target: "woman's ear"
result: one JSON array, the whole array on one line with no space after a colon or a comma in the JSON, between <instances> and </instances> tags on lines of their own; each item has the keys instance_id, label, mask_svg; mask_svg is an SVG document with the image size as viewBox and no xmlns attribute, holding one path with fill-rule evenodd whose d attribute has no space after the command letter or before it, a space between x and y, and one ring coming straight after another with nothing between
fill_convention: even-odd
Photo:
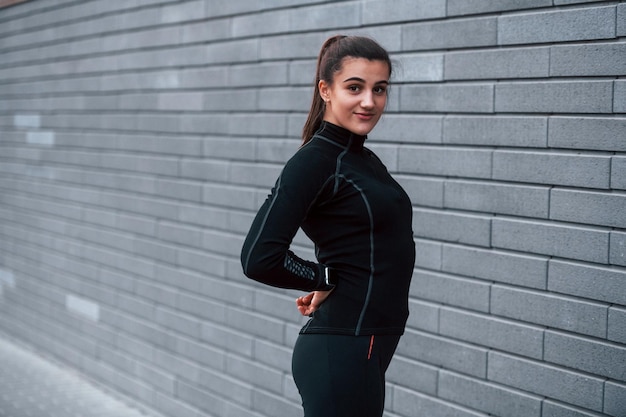
<instances>
[{"instance_id":1,"label":"woman's ear","mask_svg":"<svg viewBox=\"0 0 626 417\"><path fill-rule=\"evenodd\" d=\"M329 86L327 82L323 80L319 80L318 87L320 96L324 102L328 102L329 100Z\"/></svg>"}]
</instances>

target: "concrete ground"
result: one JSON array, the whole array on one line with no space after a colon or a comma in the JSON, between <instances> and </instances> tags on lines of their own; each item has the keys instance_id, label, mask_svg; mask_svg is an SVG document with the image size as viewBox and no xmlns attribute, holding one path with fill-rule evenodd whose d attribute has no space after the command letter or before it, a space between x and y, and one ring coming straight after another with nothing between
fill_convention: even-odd
<instances>
[{"instance_id":1,"label":"concrete ground","mask_svg":"<svg viewBox=\"0 0 626 417\"><path fill-rule=\"evenodd\" d=\"M119 398L112 395L72 370L42 356L28 347L0 333L0 417L146 417L145 412L125 403Z\"/></svg>"}]
</instances>

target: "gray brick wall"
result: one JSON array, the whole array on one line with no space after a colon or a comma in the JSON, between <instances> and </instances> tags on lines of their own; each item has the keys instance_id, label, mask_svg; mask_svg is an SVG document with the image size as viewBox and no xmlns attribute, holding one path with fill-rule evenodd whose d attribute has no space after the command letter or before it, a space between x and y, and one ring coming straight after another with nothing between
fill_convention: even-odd
<instances>
[{"instance_id":1,"label":"gray brick wall","mask_svg":"<svg viewBox=\"0 0 626 417\"><path fill-rule=\"evenodd\" d=\"M408 327L388 373L386 417L448 416L591 417L626 417L626 85L626 2L618 1L550 0L304 1L144 0L122 1L29 0L0 9L0 329L49 352L106 385L172 417L287 417L301 415L298 394L291 377L290 352L303 320L294 307L295 292L267 288L243 277L238 256L245 232L287 158L296 150L309 102L316 55L323 39L334 33L365 34L380 40L398 64L386 115L368 141L412 196L417 254ZM300 233L294 243L301 256L313 257L311 243Z\"/></svg>"}]
</instances>

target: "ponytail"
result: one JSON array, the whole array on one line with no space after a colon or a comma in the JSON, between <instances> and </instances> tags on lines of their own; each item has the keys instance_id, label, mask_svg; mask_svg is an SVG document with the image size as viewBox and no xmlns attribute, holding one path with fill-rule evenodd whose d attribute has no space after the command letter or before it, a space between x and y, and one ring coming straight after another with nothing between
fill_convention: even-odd
<instances>
[{"instance_id":1,"label":"ponytail","mask_svg":"<svg viewBox=\"0 0 626 417\"><path fill-rule=\"evenodd\" d=\"M341 35L336 35L326 40L322 46L317 61L316 75L311 106L308 116L303 128L302 138L304 144L310 140L313 135L319 128L324 117L325 103L320 94L319 87L319 83L322 79L326 79L322 75L322 70L324 67L323 62L329 48L341 39L346 37Z\"/></svg>"},{"instance_id":2,"label":"ponytail","mask_svg":"<svg viewBox=\"0 0 626 417\"><path fill-rule=\"evenodd\" d=\"M302 135L303 145L308 142L319 128L323 120L325 109L325 103L321 97L319 89L319 84L321 80L326 81L329 85L332 84L334 73L340 70L344 57L364 58L370 60L378 60L386 62L389 68L389 72L391 75L392 65L389 56L386 50L373 40L365 37L337 35L327 39L322 46L317 61L316 75L311 106L307 119L304 125Z\"/></svg>"}]
</instances>

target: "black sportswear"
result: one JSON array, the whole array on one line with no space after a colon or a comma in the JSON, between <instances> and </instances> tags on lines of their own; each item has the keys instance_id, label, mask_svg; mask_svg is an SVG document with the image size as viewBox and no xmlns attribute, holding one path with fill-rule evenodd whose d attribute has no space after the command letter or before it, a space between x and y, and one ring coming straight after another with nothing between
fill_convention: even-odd
<instances>
[{"instance_id":1,"label":"black sportswear","mask_svg":"<svg viewBox=\"0 0 626 417\"><path fill-rule=\"evenodd\" d=\"M379 417L383 415L385 396L385 375L401 335L369 335L359 336L328 334L300 334L295 344L292 359L292 375L301 396L305 417Z\"/></svg>"},{"instance_id":2,"label":"black sportswear","mask_svg":"<svg viewBox=\"0 0 626 417\"><path fill-rule=\"evenodd\" d=\"M303 333L354 334L402 334L408 317L408 293L415 260L415 249L412 230L412 209L409 197L374 153L363 146L366 138L324 121L310 142L300 148L286 164L271 193L257 213L243 246L241 257L244 273L250 278L277 287L305 290L329 289L324 280L324 268L328 266L337 281L336 287L302 330ZM318 262L304 261L288 249L299 226L315 244Z\"/></svg>"}]
</instances>

